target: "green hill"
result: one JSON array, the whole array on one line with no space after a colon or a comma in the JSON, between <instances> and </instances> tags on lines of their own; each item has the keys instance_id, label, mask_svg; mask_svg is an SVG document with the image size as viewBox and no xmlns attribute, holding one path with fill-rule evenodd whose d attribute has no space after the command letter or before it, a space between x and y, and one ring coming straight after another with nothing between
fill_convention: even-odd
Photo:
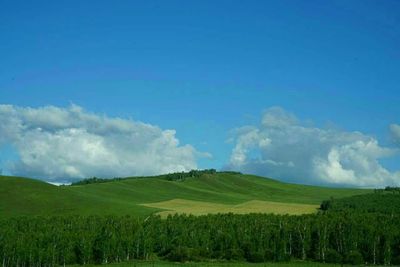
<instances>
[{"instance_id":1,"label":"green hill","mask_svg":"<svg viewBox=\"0 0 400 267\"><path fill-rule=\"evenodd\" d=\"M375 192L361 195L356 195L339 199L333 199L322 201L321 209L329 211L347 211L358 212L371 213L400 214L400 191L394 191L392 192L375 190Z\"/></svg>"},{"instance_id":2,"label":"green hill","mask_svg":"<svg viewBox=\"0 0 400 267\"><path fill-rule=\"evenodd\" d=\"M371 190L330 188L283 183L278 181L257 176L219 172L214 174L203 174L197 177L176 181L169 180L162 176L121 179L109 182L69 186L56 186L36 180L18 177L0 176L0 216L37 215L69 215L74 214L91 215L95 214L100 215L109 214L146 216L152 213L159 212L164 214L179 212L198 214L225 212L245 213L250 212L266 212L295 214L302 213L314 212L321 202L332 197L337 198L347 197L371 192Z\"/></svg>"}]
</instances>

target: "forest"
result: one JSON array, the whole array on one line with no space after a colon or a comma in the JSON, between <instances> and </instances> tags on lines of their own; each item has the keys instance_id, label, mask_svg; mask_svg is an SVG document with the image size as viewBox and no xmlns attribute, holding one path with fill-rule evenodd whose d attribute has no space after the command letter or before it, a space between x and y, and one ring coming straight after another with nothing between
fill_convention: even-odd
<instances>
[{"instance_id":1,"label":"forest","mask_svg":"<svg viewBox=\"0 0 400 267\"><path fill-rule=\"evenodd\" d=\"M117 262L124 262L136 259L155 260L160 259L179 262L217 260L257 262L273 261L278 262L296 259L323 262L357 264L400 264L400 214L361 213L355 212L336 212L332 211L300 216L261 214L238 215L234 214L224 214L200 216L182 215L168 216L165 220L156 215L145 218L122 216L99 216L19 217L0 220L0 261L3 266L52 266L74 264L99 264Z\"/></svg>"}]
</instances>

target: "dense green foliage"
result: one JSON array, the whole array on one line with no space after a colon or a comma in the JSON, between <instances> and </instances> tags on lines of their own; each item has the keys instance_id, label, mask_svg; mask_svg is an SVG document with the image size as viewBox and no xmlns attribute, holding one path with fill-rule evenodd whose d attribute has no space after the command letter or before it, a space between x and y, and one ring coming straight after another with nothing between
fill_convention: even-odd
<instances>
[{"instance_id":1,"label":"dense green foliage","mask_svg":"<svg viewBox=\"0 0 400 267\"><path fill-rule=\"evenodd\" d=\"M372 212L390 214L394 213L396 214L400 214L400 194L398 190L391 190L375 190L375 193L366 194L353 196L339 199L333 199L327 200L322 202L320 209L322 210L335 211L343 211L347 210L359 212Z\"/></svg>"},{"instance_id":2,"label":"dense green foliage","mask_svg":"<svg viewBox=\"0 0 400 267\"><path fill-rule=\"evenodd\" d=\"M250 267L248 266L255 267L338 267L338 264L322 263L318 262L306 261L276 262L258 263L239 262L229 261L218 261L192 262L187 262L183 263L179 262L172 262L156 260L157 261L151 260L148 261L138 260L128 262L120 263L114 263L102 265L102 266L107 267ZM97 265L88 264L90 265L84 265L87 267L93 267ZM71 267L75 267L80 265L68 265ZM352 266L346 264L342 266Z\"/></svg>"},{"instance_id":3,"label":"dense green foliage","mask_svg":"<svg viewBox=\"0 0 400 267\"><path fill-rule=\"evenodd\" d=\"M116 216L64 217L37 217L33 218L23 217L0 220L0 262L5 266L53 266L57 264L95 264L126 261L134 259L164 259L172 261L193 261L210 259L248 261L248 262L285 261L292 259L311 260L323 262L343 262L353 264L366 262L379 264L400 264L400 214L393 215L338 213L334 212L299 216L285 216L260 214L242 215L226 214L222 215L194 216L177 215L162 219L156 215L143 219Z\"/></svg>"},{"instance_id":4,"label":"dense green foliage","mask_svg":"<svg viewBox=\"0 0 400 267\"><path fill-rule=\"evenodd\" d=\"M218 172L214 174L203 174L193 178L189 177L179 181L169 181L164 177L152 177L116 180L110 182L71 186L62 186L58 187L41 181L25 178L0 176L0 216L7 217L26 215L131 215L143 217L162 210L141 205L147 203L154 203L176 199L180 199L233 205L237 205L249 201L258 200L265 201L319 205L324 199L345 197L372 192L372 190L330 188L283 183L275 180L256 176L229 172Z\"/></svg>"}]
</instances>

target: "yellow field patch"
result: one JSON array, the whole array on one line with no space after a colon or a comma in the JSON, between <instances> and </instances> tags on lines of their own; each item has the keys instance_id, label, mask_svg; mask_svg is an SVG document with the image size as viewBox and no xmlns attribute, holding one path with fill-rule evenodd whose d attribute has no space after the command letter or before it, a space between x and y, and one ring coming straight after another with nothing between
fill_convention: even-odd
<instances>
[{"instance_id":1,"label":"yellow field patch","mask_svg":"<svg viewBox=\"0 0 400 267\"><path fill-rule=\"evenodd\" d=\"M234 213L238 214L255 213L264 213L285 214L296 215L316 212L318 205L273 202L267 201L253 200L235 205L223 204L208 202L196 201L181 199L174 199L166 201L153 203L140 204L140 205L166 210L156 213L165 218L168 214L174 214L176 213L181 214L185 213L186 214L200 215L220 213Z\"/></svg>"}]
</instances>

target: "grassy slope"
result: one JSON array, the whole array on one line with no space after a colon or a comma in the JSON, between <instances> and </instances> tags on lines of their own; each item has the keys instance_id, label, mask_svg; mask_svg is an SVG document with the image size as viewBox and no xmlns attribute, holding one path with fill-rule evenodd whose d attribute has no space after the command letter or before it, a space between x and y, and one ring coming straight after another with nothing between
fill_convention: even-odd
<instances>
[{"instance_id":1,"label":"grassy slope","mask_svg":"<svg viewBox=\"0 0 400 267\"><path fill-rule=\"evenodd\" d=\"M329 200L326 204L328 209L332 211L354 210L360 212L376 212L390 214L396 214L400 213L400 193L384 192L377 193L372 193L347 197L345 198Z\"/></svg>"},{"instance_id":2,"label":"grassy slope","mask_svg":"<svg viewBox=\"0 0 400 267\"><path fill-rule=\"evenodd\" d=\"M199 215L222 213L234 213L238 214L255 213L294 214L295 215L310 213L314 213L317 209L318 205L291 203L274 202L257 200L248 201L237 205L225 204L211 202L187 200L183 199L175 199L161 202L143 204L144 206L157 208L166 210L158 213L163 217L167 217L170 213L172 215L176 213Z\"/></svg>"},{"instance_id":3,"label":"grassy slope","mask_svg":"<svg viewBox=\"0 0 400 267\"><path fill-rule=\"evenodd\" d=\"M146 207L140 204L158 202L176 199L182 199L236 205L247 201L258 200L289 203L312 204L318 204L323 200L332 197L338 198L370 192L368 190L327 188L282 183L274 180L250 175L238 175L220 173L213 175L204 175L199 178L187 179L182 182L164 180L156 177L150 178L131 179L106 183L75 186L58 187L42 182L30 179L0 176L0 216L31 215L60 214L127 214L145 216L161 209Z\"/></svg>"}]
</instances>

